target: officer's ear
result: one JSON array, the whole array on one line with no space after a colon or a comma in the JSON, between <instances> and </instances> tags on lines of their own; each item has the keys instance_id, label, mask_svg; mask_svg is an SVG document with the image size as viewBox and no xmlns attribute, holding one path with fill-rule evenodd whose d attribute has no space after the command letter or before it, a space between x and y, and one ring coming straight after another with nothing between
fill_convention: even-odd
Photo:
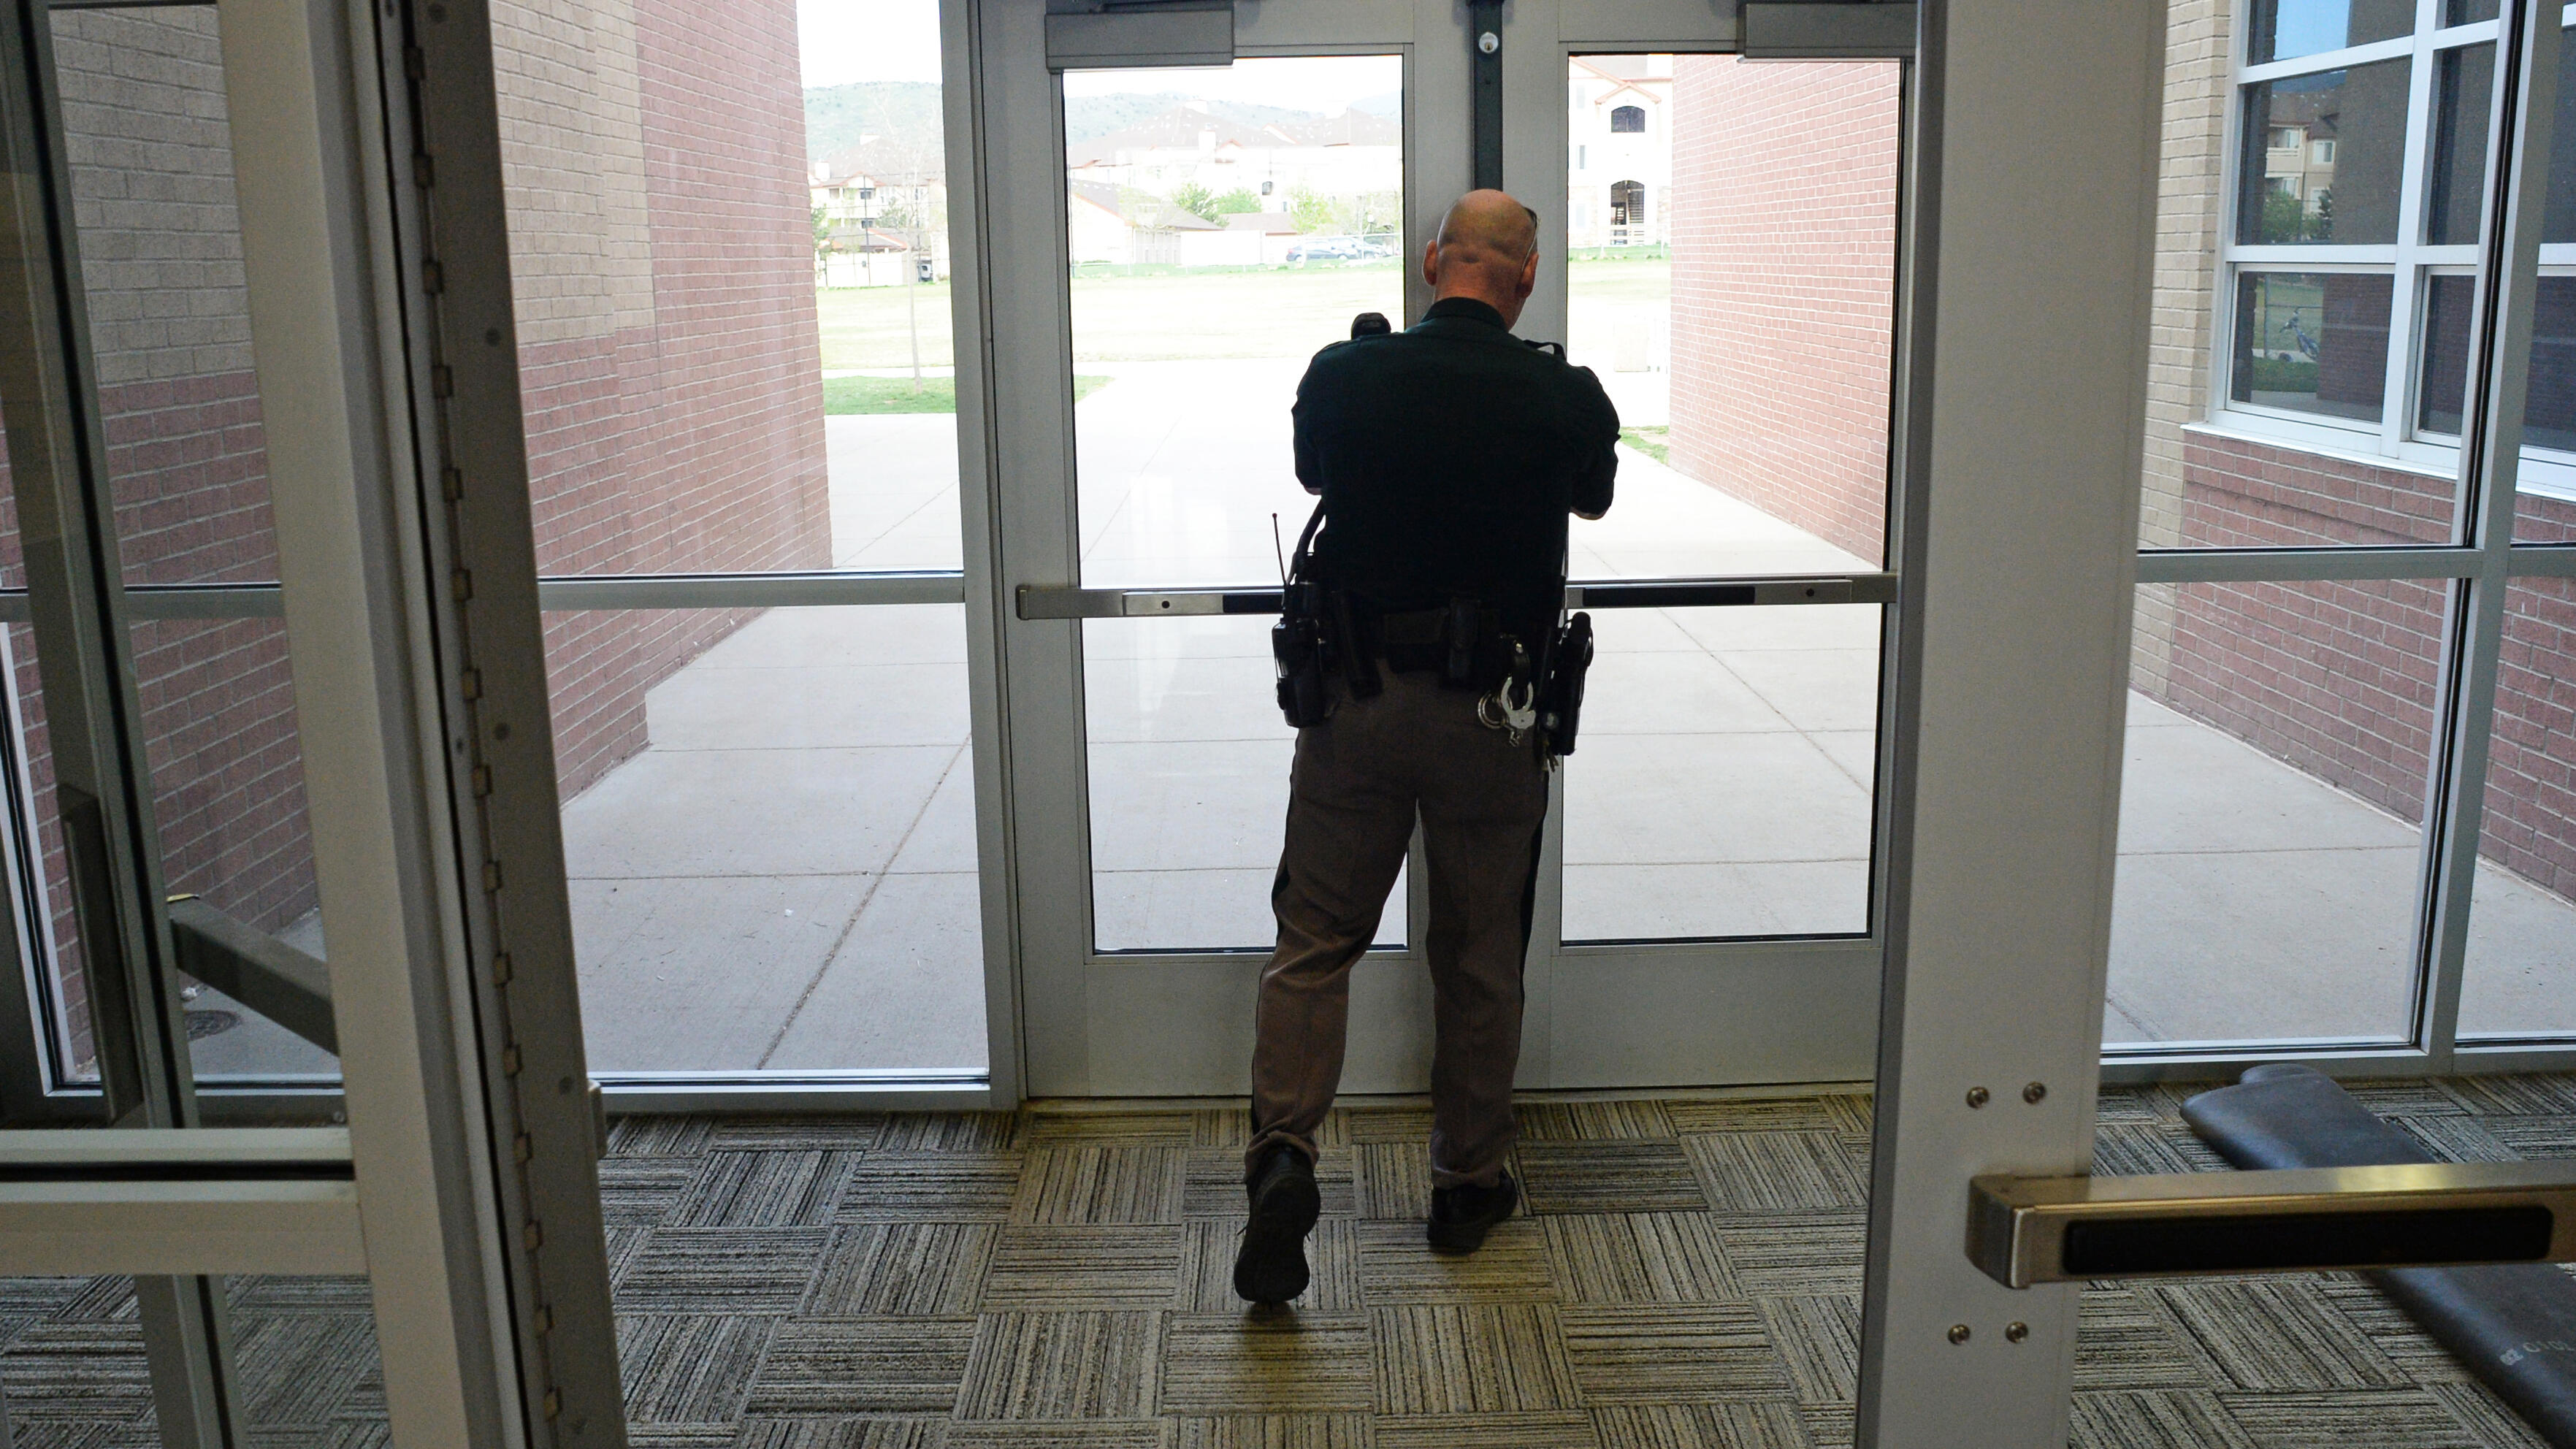
<instances>
[{"instance_id":1,"label":"officer's ear","mask_svg":"<svg viewBox=\"0 0 2576 1449\"><path fill-rule=\"evenodd\" d=\"M1427 242L1424 249L1422 263L1422 272L1425 283L1436 290L1439 283L1438 271L1439 251L1439 244L1436 238Z\"/></svg>"},{"instance_id":2,"label":"officer's ear","mask_svg":"<svg viewBox=\"0 0 2576 1449\"><path fill-rule=\"evenodd\" d=\"M1538 268L1539 256L1537 248L1533 246L1523 265L1516 283L1516 296L1525 300L1534 289Z\"/></svg>"}]
</instances>

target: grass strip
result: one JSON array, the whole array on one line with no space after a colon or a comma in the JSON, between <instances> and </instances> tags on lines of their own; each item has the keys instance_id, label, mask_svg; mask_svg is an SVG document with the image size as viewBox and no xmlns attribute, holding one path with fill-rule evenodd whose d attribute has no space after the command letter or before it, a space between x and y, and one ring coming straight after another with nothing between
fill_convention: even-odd
<instances>
[{"instance_id":1,"label":"grass strip","mask_svg":"<svg viewBox=\"0 0 2576 1449\"><path fill-rule=\"evenodd\" d=\"M1660 464L1668 464L1669 444L1669 428L1665 426L1642 427L1634 426L1622 426L1620 433L1621 441Z\"/></svg>"},{"instance_id":2,"label":"grass strip","mask_svg":"<svg viewBox=\"0 0 2576 1449\"><path fill-rule=\"evenodd\" d=\"M952 414L957 410L954 377L923 377L917 385L912 378L863 375L823 378L826 415L872 415L926 413ZM1084 375L1075 377L1075 398L1078 402L1114 379L1105 375Z\"/></svg>"}]
</instances>

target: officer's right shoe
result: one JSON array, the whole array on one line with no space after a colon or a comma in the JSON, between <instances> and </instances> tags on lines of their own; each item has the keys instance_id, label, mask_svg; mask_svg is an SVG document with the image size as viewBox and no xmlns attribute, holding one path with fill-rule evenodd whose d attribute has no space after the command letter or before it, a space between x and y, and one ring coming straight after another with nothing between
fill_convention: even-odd
<instances>
[{"instance_id":1,"label":"officer's right shoe","mask_svg":"<svg viewBox=\"0 0 2576 1449\"><path fill-rule=\"evenodd\" d=\"M1256 1304L1284 1304L1304 1293L1310 1278L1302 1243L1320 1215L1320 1196L1311 1163L1296 1149L1283 1143L1273 1148L1248 1181L1249 1210L1247 1224L1233 1274L1237 1295Z\"/></svg>"},{"instance_id":2,"label":"officer's right shoe","mask_svg":"<svg viewBox=\"0 0 2576 1449\"><path fill-rule=\"evenodd\" d=\"M1435 1252L1457 1254L1470 1253L1479 1248L1492 1228L1510 1217L1519 1202L1516 1182L1506 1171L1494 1185L1434 1188L1428 1228L1428 1242Z\"/></svg>"}]
</instances>

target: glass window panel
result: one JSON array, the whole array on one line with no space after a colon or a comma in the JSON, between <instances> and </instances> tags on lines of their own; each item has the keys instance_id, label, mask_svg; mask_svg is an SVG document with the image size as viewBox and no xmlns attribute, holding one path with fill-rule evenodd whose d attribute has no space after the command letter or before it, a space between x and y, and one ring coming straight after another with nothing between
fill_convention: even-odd
<instances>
[{"instance_id":1,"label":"glass window panel","mask_svg":"<svg viewBox=\"0 0 2576 1449\"><path fill-rule=\"evenodd\" d=\"M317 958L327 959L297 727L286 628L281 619L141 620L130 625L166 892L186 897ZM181 988L197 1078L337 1079L336 1056L209 986L193 983Z\"/></svg>"},{"instance_id":2,"label":"glass window panel","mask_svg":"<svg viewBox=\"0 0 2576 1449\"><path fill-rule=\"evenodd\" d=\"M2576 452L2576 275L2539 278L2525 412L2525 446L2532 449ZM2439 275L2428 278L2419 426L2426 432L2456 437L2460 429L2467 375L2470 315L2474 300L2474 278L2467 275ZM2551 531L2560 510L2551 507L2554 495L2548 484L2525 475L2518 541L2558 541L2565 536Z\"/></svg>"},{"instance_id":3,"label":"glass window panel","mask_svg":"<svg viewBox=\"0 0 2576 1449\"><path fill-rule=\"evenodd\" d=\"M2247 272L2239 275L2231 395L2239 403L2375 424L2382 414L2392 283L2388 274Z\"/></svg>"},{"instance_id":4,"label":"glass window panel","mask_svg":"<svg viewBox=\"0 0 2576 1449\"><path fill-rule=\"evenodd\" d=\"M539 569L551 574L958 568L960 556L937 0L876 0L876 4L760 8L663 7L640 19L620 11L495 6L493 28L519 353Z\"/></svg>"},{"instance_id":5,"label":"glass window panel","mask_svg":"<svg viewBox=\"0 0 2576 1449\"><path fill-rule=\"evenodd\" d=\"M2397 241L2397 212L2408 120L2410 59L2399 59L2246 85L2236 241L2243 245L2298 244L2389 244Z\"/></svg>"},{"instance_id":6,"label":"glass window panel","mask_svg":"<svg viewBox=\"0 0 2576 1449\"><path fill-rule=\"evenodd\" d=\"M363 1277L237 1277L220 1283L229 1307L230 1374L239 1387L237 1441L245 1444L387 1442L387 1415L370 1285ZM142 1315L131 1276L11 1277L6 1282L13 1328L8 1351L9 1414L20 1445L116 1445L137 1448L204 1441L160 1431Z\"/></svg>"},{"instance_id":7,"label":"glass window panel","mask_svg":"<svg viewBox=\"0 0 2576 1449\"><path fill-rule=\"evenodd\" d=\"M2509 586L2489 758L2485 803L2459 1023L2463 1035L2562 1036L2576 1033L2576 580L2523 577Z\"/></svg>"},{"instance_id":8,"label":"glass window panel","mask_svg":"<svg viewBox=\"0 0 2576 1449\"><path fill-rule=\"evenodd\" d=\"M2576 32L2562 31L2559 82L2549 161L2549 178L2544 202L2543 243L2576 243Z\"/></svg>"},{"instance_id":9,"label":"glass window panel","mask_svg":"<svg viewBox=\"0 0 2576 1449\"><path fill-rule=\"evenodd\" d=\"M2425 240L2429 245L2474 244L2479 238L2496 50L2490 43L2444 50L2438 55L2430 187L2425 216Z\"/></svg>"},{"instance_id":10,"label":"glass window panel","mask_svg":"<svg viewBox=\"0 0 2576 1449\"><path fill-rule=\"evenodd\" d=\"M1573 527L1574 572L1579 576L1871 570L1884 558L1897 171L1900 148L1900 68L1890 63L1750 64L1722 56L1592 55L1569 60L1568 356L1598 374L1623 421L1618 501L1605 520ZM1671 119L1630 135L1615 128L1616 111L1638 103ZM1643 199L1642 218L1623 198Z\"/></svg>"},{"instance_id":11,"label":"glass window panel","mask_svg":"<svg viewBox=\"0 0 2576 1449\"><path fill-rule=\"evenodd\" d=\"M1102 951L1269 950L1277 939L1270 892L1279 863L1295 739L1276 706L1268 616L1086 622L1083 631L1095 946ZM1400 872L1376 931L1376 946L1401 948L1406 942L1406 884Z\"/></svg>"},{"instance_id":12,"label":"glass window panel","mask_svg":"<svg viewBox=\"0 0 2576 1449\"><path fill-rule=\"evenodd\" d=\"M54 53L103 426L126 580L154 584L274 580L277 569L266 472L262 413L256 386L216 10L206 7L53 11Z\"/></svg>"},{"instance_id":13,"label":"glass window panel","mask_svg":"<svg viewBox=\"0 0 2576 1449\"><path fill-rule=\"evenodd\" d=\"M933 1069L984 1068L987 1052L963 609L955 605L567 612L548 615L547 637L566 858L589 1058L598 1072Z\"/></svg>"},{"instance_id":14,"label":"glass window panel","mask_svg":"<svg viewBox=\"0 0 2576 1449\"><path fill-rule=\"evenodd\" d=\"M2112 1046L2291 1039L2390 1040L2409 1031L2415 994L2424 792L2446 612L2442 582L2142 585L2138 596L2105 1036Z\"/></svg>"},{"instance_id":15,"label":"glass window panel","mask_svg":"<svg viewBox=\"0 0 2576 1449\"><path fill-rule=\"evenodd\" d=\"M1314 504L1295 480L1290 409L1306 363L1319 348L1348 337L1353 315L1370 310L1403 322L1401 57L1247 58L1224 70L1091 71L1064 77L1081 580L1094 588L1277 581L1272 515L1291 539Z\"/></svg>"},{"instance_id":16,"label":"glass window panel","mask_svg":"<svg viewBox=\"0 0 2576 1449\"><path fill-rule=\"evenodd\" d=\"M273 581L277 568L216 12L210 7L56 11L51 18L77 232L123 574L129 585ZM321 935L285 631L279 619L135 620L131 633L166 889L320 956ZM323 1081L337 1076L336 1059L242 1004L194 982L182 988L194 1064L200 1078ZM89 1071L88 1024L68 912L51 922L63 960L55 992L70 1012L69 1060ZM51 762L32 678L20 697L21 757L50 803ZM49 894L67 890L59 841L48 841L41 859ZM7 555L9 583L22 582L13 528ZM13 629L13 645L32 659L32 632Z\"/></svg>"},{"instance_id":17,"label":"glass window panel","mask_svg":"<svg viewBox=\"0 0 2576 1449\"><path fill-rule=\"evenodd\" d=\"M2256 64L2318 53L2410 33L2415 23L2415 0L2254 0L2249 18L2247 63Z\"/></svg>"},{"instance_id":18,"label":"glass window panel","mask_svg":"<svg viewBox=\"0 0 2576 1449\"><path fill-rule=\"evenodd\" d=\"M0 769L5 771L9 814L0 848L9 876L8 904L19 949L38 963L34 983L35 1011L59 1081L94 1085L99 1077L88 977L73 903L34 633L29 625L12 623L2 631L11 686L4 734L0 735ZM14 564L19 540L12 507L5 539Z\"/></svg>"},{"instance_id":19,"label":"glass window panel","mask_svg":"<svg viewBox=\"0 0 2576 1449\"><path fill-rule=\"evenodd\" d=\"M1882 612L1876 605L1595 611L1597 659L1589 678L1579 749L1565 761L1563 935L1567 941L1852 934L1868 930Z\"/></svg>"},{"instance_id":20,"label":"glass window panel","mask_svg":"<svg viewBox=\"0 0 2576 1449\"><path fill-rule=\"evenodd\" d=\"M2462 426L2477 278L2470 274L2440 274L2426 277L2419 384L2418 426L2423 432L2456 437Z\"/></svg>"},{"instance_id":21,"label":"glass window panel","mask_svg":"<svg viewBox=\"0 0 2576 1449\"><path fill-rule=\"evenodd\" d=\"M2499 14L2498 0L2445 0L2442 23L2453 26L2496 19Z\"/></svg>"}]
</instances>

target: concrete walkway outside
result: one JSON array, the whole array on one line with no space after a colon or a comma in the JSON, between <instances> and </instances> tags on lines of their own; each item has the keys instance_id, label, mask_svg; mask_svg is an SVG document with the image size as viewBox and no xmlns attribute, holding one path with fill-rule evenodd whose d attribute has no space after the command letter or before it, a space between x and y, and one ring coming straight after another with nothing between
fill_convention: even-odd
<instances>
[{"instance_id":1,"label":"concrete walkway outside","mask_svg":"<svg viewBox=\"0 0 2576 1449\"><path fill-rule=\"evenodd\" d=\"M565 808L588 1023L603 1071L981 1066L985 1054L962 625L956 608L773 610L651 692L650 748ZM1584 746L1566 767L1565 929L1571 940L1830 933L1866 924L1880 621L1874 606L1604 612ZM2133 700L2108 1026L2113 1042L2391 1035L2410 1011L2416 830L2221 733L2140 698ZM1263 947L1291 739L1271 706L1265 618L1094 622L1085 639L1097 941L1107 948ZM1295 363L1084 363L1116 379L1078 407L1084 582L1098 587L1274 581L1273 511L1290 542L1311 504L1288 470L1287 406ZM1619 503L1606 521L1575 526L1578 576L1834 571L1876 567L1623 448ZM952 418L920 415L829 419L837 564L860 569L957 566ZM2548 1024L2576 983L2576 907L2498 871L2483 872L2464 1025ZM1384 935L1402 939L1400 890Z\"/></svg>"}]
</instances>

